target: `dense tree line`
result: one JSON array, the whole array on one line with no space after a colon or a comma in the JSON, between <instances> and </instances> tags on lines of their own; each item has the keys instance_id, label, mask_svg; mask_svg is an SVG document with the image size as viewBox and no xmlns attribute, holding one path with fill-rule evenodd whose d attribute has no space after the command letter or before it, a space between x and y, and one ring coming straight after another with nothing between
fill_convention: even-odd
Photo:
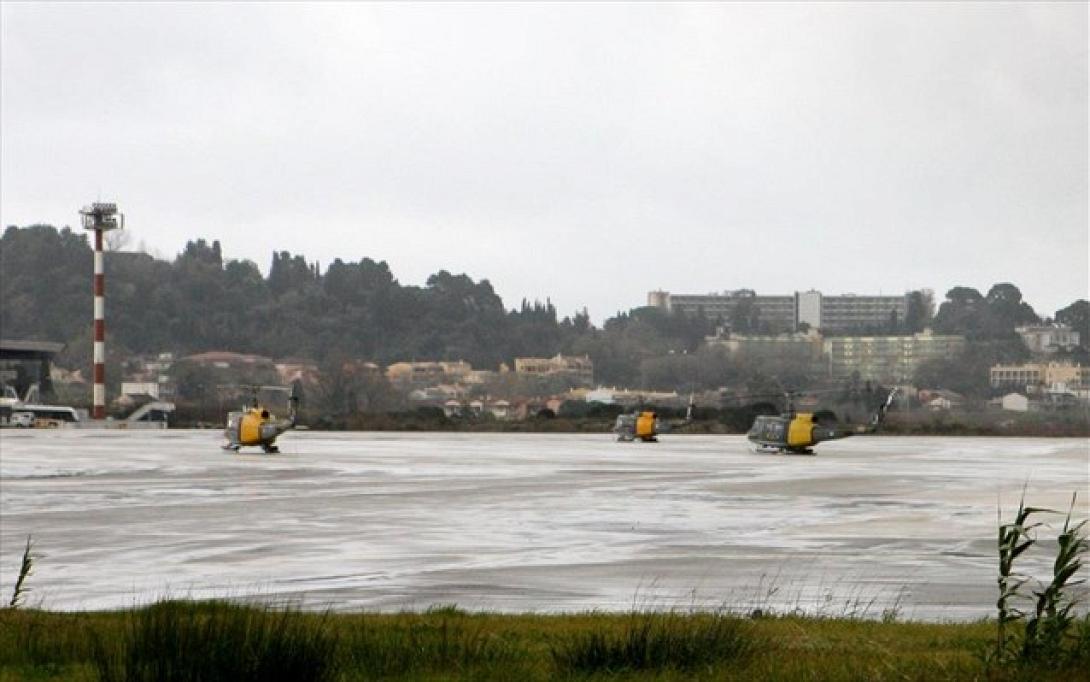
<instances>
[{"instance_id":1,"label":"dense tree line","mask_svg":"<svg viewBox=\"0 0 1090 682\"><path fill-rule=\"evenodd\" d=\"M642 360L669 352L695 349L709 326L649 309L619 315L600 329L593 327L585 310L560 319L553 303L523 300L517 308L507 309L488 281L443 271L431 275L423 286L400 285L387 264L364 257L356 262L336 260L323 270L296 253L274 252L267 277L249 260L225 259L219 243L197 238L171 262L137 252L107 253L107 323L111 364L123 356L170 351L182 355L215 349L322 361L330 357L367 359L383 364L404 360L467 360L476 367L493 368L518 356L552 356L559 352L591 354L603 380L629 385L638 382ZM69 345L59 363L72 367L90 367L91 248L86 234L37 224L27 228L8 227L0 239L0 323L5 337L64 341Z\"/></svg>"},{"instance_id":2,"label":"dense tree line","mask_svg":"<svg viewBox=\"0 0 1090 682\"><path fill-rule=\"evenodd\" d=\"M646 307L616 314L599 328L592 325L586 310L561 318L552 302L523 301L509 310L488 281L440 270L420 286L399 284L386 262L333 260L324 270L297 253L274 252L267 277L252 261L225 258L219 243L197 238L170 262L137 252L107 253L108 365L128 355L170 351L179 355L216 350L310 359L325 367L358 358L385 364L402 360L466 360L479 368L493 368L516 357L587 353L595 363L595 379L602 384L688 391L723 386L766 387L781 381L802 387L812 379L807 368L741 358L703 346L703 339L722 324L759 331L759 310L742 308L731 320L712 320ZM91 249L86 234L39 225L26 228L8 227L0 239L0 327L5 338L58 340L69 344L59 362L66 367L90 367L91 341ZM918 378L922 384L972 391L983 390L989 362L1022 360L1027 353L1014 332L1015 326L1041 321L1013 284L1000 283L984 294L967 287L953 287L931 320L932 302L914 291L905 320L891 320L889 331L916 331L931 323L937 332L963 334L971 341L964 358L923 366ZM1054 319L1078 329L1085 343L1090 339L1088 302L1082 299L1057 312Z\"/></svg>"},{"instance_id":3,"label":"dense tree line","mask_svg":"<svg viewBox=\"0 0 1090 682\"><path fill-rule=\"evenodd\" d=\"M922 364L916 374L915 384L928 388L948 388L971 396L985 397L993 392L989 384L989 369L994 365L1020 363L1029 360L1030 352L1015 331L1016 327L1054 321L1070 325L1080 333L1081 348L1057 356L1061 359L1070 359L1085 363L1090 360L1085 349L1090 338L1086 334L1088 301L1081 299L1057 312L1054 319L1042 319L1024 299L1019 289L1011 283L997 283L985 295L973 288L958 286L949 290L934 319L934 328L937 333L965 335L968 345L959 357L947 360L934 360Z\"/></svg>"},{"instance_id":4,"label":"dense tree line","mask_svg":"<svg viewBox=\"0 0 1090 682\"><path fill-rule=\"evenodd\" d=\"M442 271L430 276L424 287L400 285L385 262L336 260L323 271L302 256L285 252L273 253L267 278L252 261L224 259L219 243L200 239L190 242L171 263L143 253L107 253L108 329L113 346L133 354L169 350L184 354L216 349L285 357L321 358L334 353L386 363L405 359L465 359L477 366L492 367L517 355L557 353L565 335L587 327L584 315L558 322L555 308L549 303L523 303L520 309L508 311L488 281ZM91 251L86 235L36 225L27 229L8 228L0 240L3 306L0 315L6 336L80 342L89 328Z\"/></svg>"}]
</instances>

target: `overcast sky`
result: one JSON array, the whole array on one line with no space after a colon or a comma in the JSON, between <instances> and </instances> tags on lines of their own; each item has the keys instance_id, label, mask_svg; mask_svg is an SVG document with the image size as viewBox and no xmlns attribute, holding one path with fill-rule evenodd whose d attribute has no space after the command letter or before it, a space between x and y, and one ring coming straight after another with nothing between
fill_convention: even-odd
<instances>
[{"instance_id":1,"label":"overcast sky","mask_svg":"<svg viewBox=\"0 0 1090 682\"><path fill-rule=\"evenodd\" d=\"M595 321L645 302L648 289L695 293L745 287L771 294L816 288L826 293L896 293L927 286L941 296L955 283L986 289L997 281L1013 281L1042 315L1088 295L1087 4L990 4L424 4L3 4L2 9L0 223L76 225L78 207L98 198L118 201L126 215L132 244L170 258L191 238L220 239L227 257L252 259L266 272L274 249L286 249L326 265L334 258L387 260L402 284L421 284L441 268L489 279L510 308L525 298L552 298L563 315L587 305Z\"/></svg>"}]
</instances>

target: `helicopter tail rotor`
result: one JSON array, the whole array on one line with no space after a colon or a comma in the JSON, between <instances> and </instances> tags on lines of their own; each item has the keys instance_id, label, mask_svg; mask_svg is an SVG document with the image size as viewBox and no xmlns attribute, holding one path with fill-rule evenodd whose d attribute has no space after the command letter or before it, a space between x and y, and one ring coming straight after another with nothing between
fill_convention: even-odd
<instances>
[{"instance_id":1,"label":"helicopter tail rotor","mask_svg":"<svg viewBox=\"0 0 1090 682\"><path fill-rule=\"evenodd\" d=\"M889 408L892 404L896 396L899 392L899 389L893 388L889 393L886 399L873 414L870 421L870 426L872 430L877 429L883 421Z\"/></svg>"},{"instance_id":2,"label":"helicopter tail rotor","mask_svg":"<svg viewBox=\"0 0 1090 682\"><path fill-rule=\"evenodd\" d=\"M289 407L289 417L290 423L294 426L297 420L298 414L298 407L302 397L302 393L300 385L298 381L292 383L288 399Z\"/></svg>"}]
</instances>

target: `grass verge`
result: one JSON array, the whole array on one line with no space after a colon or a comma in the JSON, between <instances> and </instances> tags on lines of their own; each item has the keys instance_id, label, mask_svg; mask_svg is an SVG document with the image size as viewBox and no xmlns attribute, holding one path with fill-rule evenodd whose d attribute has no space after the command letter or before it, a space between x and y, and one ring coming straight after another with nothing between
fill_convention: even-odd
<instances>
[{"instance_id":1,"label":"grass verge","mask_svg":"<svg viewBox=\"0 0 1090 682\"><path fill-rule=\"evenodd\" d=\"M712 613L662 613L534 615L469 614L449 607L424 613L378 614L321 614L217 602L169 601L137 609L107 612L67 613L14 609L0 610L0 680L80 680L402 680L701 679L734 680L1084 680L1090 665L1090 620L1080 619L1071 653L1059 667L1012 663L1001 668L988 665L984 652L994 645L995 621L954 624L883 622L833 618L765 617L753 620Z\"/></svg>"},{"instance_id":2,"label":"grass verge","mask_svg":"<svg viewBox=\"0 0 1090 682\"><path fill-rule=\"evenodd\" d=\"M607 628L599 627L576 633L565 638L552 648L552 659L557 671L565 674L582 673L611 673L637 671L662 671L666 670L689 671L725 666L739 667L758 649L752 622L720 613L686 614L675 612L638 612L630 614L617 626Z\"/></svg>"}]
</instances>

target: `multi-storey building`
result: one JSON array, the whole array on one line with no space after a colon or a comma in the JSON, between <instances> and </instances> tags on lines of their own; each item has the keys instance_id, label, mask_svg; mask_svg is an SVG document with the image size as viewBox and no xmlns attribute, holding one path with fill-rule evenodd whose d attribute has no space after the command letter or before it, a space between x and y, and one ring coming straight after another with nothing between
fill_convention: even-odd
<instances>
[{"instance_id":1,"label":"multi-storey building","mask_svg":"<svg viewBox=\"0 0 1090 682\"><path fill-rule=\"evenodd\" d=\"M758 295L749 289L701 295L674 294L664 291L653 291L648 293L648 305L673 311L681 311L689 315L702 314L709 319L718 319L730 323L737 307L746 300L758 309L757 321L761 331L773 334L796 331L802 323L813 329L820 329L824 332L872 331L889 327L892 320L903 321L908 313L908 295L884 296L846 294L837 296L826 296L814 290L786 295Z\"/></svg>"},{"instance_id":2,"label":"multi-storey building","mask_svg":"<svg viewBox=\"0 0 1090 682\"><path fill-rule=\"evenodd\" d=\"M893 322L904 322L908 309L908 299L907 295L895 296L845 294L838 296L825 296L817 292L804 292L808 294L818 294L820 314L816 324L810 325L826 332L849 332L855 330L872 330L890 327Z\"/></svg>"},{"instance_id":3,"label":"multi-storey building","mask_svg":"<svg viewBox=\"0 0 1090 682\"><path fill-rule=\"evenodd\" d=\"M995 365L990 368L990 385L995 388L1009 388L1027 391L1032 393L1044 390L1076 390L1090 388L1090 367L1084 367L1078 364L1050 362L1046 363L1030 363L1014 365Z\"/></svg>"},{"instance_id":4,"label":"multi-storey building","mask_svg":"<svg viewBox=\"0 0 1090 682\"><path fill-rule=\"evenodd\" d=\"M564 376L574 379L583 384L590 385L593 380L593 363L589 356L565 356L558 354L551 358L516 358L514 362L516 374L535 376Z\"/></svg>"},{"instance_id":5,"label":"multi-storey building","mask_svg":"<svg viewBox=\"0 0 1090 682\"><path fill-rule=\"evenodd\" d=\"M827 337L824 341L824 352L830 378L847 378L858 372L859 378L889 384L899 384L911 382L915 372L924 361L940 359L947 360L957 357L965 348L965 337L958 335L935 335L928 331L906 336L853 336Z\"/></svg>"},{"instance_id":6,"label":"multi-storey building","mask_svg":"<svg viewBox=\"0 0 1090 682\"><path fill-rule=\"evenodd\" d=\"M389 365L386 369L387 379L392 383L400 385L429 385L441 382L457 382L468 376L473 370L469 363L461 360L452 362L444 361L400 362Z\"/></svg>"},{"instance_id":7,"label":"multi-storey building","mask_svg":"<svg viewBox=\"0 0 1090 682\"><path fill-rule=\"evenodd\" d=\"M733 334L706 338L706 343L710 346L724 348L732 354L755 359L778 360L791 360L807 363L820 363L823 355L823 341L821 336L815 332L806 333L763 335L745 335Z\"/></svg>"},{"instance_id":8,"label":"multi-storey building","mask_svg":"<svg viewBox=\"0 0 1090 682\"><path fill-rule=\"evenodd\" d=\"M995 365L990 368L990 385L994 388L1012 388L1025 391L1028 387L1035 387L1041 384L1041 366L1037 364L1027 364L1023 365Z\"/></svg>"},{"instance_id":9,"label":"multi-storey building","mask_svg":"<svg viewBox=\"0 0 1090 682\"><path fill-rule=\"evenodd\" d=\"M669 392L661 392L599 387L585 393L585 402L597 402L611 405L615 404L627 407L639 405L653 405L659 407L680 407L686 404L686 396L680 395L675 391Z\"/></svg>"},{"instance_id":10,"label":"multi-storey building","mask_svg":"<svg viewBox=\"0 0 1090 682\"><path fill-rule=\"evenodd\" d=\"M663 291L653 291L648 293L648 305L672 311L679 311L689 315L701 315L711 320L719 319L728 324L732 319L739 304L750 304L758 310L757 320L760 330L769 333L779 333L795 331L795 296L772 296L758 295L751 290L743 290L700 295L690 294L673 294Z\"/></svg>"},{"instance_id":11,"label":"multi-storey building","mask_svg":"<svg viewBox=\"0 0 1090 682\"><path fill-rule=\"evenodd\" d=\"M1017 327L1016 331L1030 351L1036 353L1054 353L1062 349L1070 349L1080 344L1080 334L1067 326L1061 325L1034 325Z\"/></svg>"},{"instance_id":12,"label":"multi-storey building","mask_svg":"<svg viewBox=\"0 0 1090 682\"><path fill-rule=\"evenodd\" d=\"M806 325L811 329L821 329L822 325L822 294L814 289L806 292L795 292L796 326Z\"/></svg>"},{"instance_id":13,"label":"multi-storey building","mask_svg":"<svg viewBox=\"0 0 1090 682\"><path fill-rule=\"evenodd\" d=\"M174 397L176 387L171 378L171 371L174 361L174 353L165 352L152 356L134 356L122 361L122 374L123 378L121 390L122 395L144 394L149 395L157 399L166 399ZM223 364L223 358L218 358L213 361L220 363L213 365L219 368L228 367L231 363ZM145 384L156 383L156 388L152 389Z\"/></svg>"}]
</instances>

